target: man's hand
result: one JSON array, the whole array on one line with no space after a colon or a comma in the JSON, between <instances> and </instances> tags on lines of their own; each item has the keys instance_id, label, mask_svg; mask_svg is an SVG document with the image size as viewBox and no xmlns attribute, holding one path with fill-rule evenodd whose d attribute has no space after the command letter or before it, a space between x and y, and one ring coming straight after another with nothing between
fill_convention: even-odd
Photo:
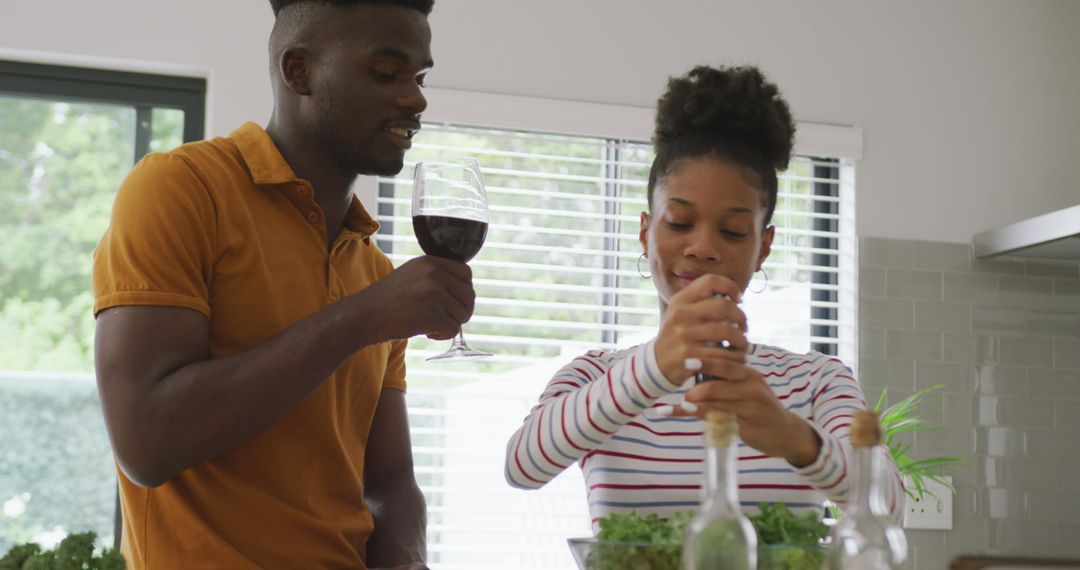
<instances>
[{"instance_id":1,"label":"man's hand","mask_svg":"<svg viewBox=\"0 0 1080 570\"><path fill-rule=\"evenodd\" d=\"M466 264L432 256L423 256L408 261L382 279L366 288L354 296L355 301L378 307L376 328L382 341L403 339L422 334L436 340L451 339L472 315L475 299L471 270Z\"/></svg>"}]
</instances>

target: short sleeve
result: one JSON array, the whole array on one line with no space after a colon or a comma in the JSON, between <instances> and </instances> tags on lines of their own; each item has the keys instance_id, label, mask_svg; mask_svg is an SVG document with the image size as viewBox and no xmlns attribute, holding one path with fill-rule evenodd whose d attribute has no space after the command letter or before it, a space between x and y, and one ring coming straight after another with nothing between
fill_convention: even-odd
<instances>
[{"instance_id":1,"label":"short sleeve","mask_svg":"<svg viewBox=\"0 0 1080 570\"><path fill-rule=\"evenodd\" d=\"M209 286L213 268L215 235L215 207L206 185L183 158L172 154L151 154L137 164L122 183L114 203L109 227L94 253L92 281L95 316L105 309L125 305L153 305L191 308L209 316Z\"/></svg>"},{"instance_id":2,"label":"short sleeve","mask_svg":"<svg viewBox=\"0 0 1080 570\"><path fill-rule=\"evenodd\" d=\"M406 391L405 368L405 362L404 357L407 344L407 340L399 340L391 341L391 347L388 358L386 370L383 380L383 389L389 388Z\"/></svg>"}]
</instances>

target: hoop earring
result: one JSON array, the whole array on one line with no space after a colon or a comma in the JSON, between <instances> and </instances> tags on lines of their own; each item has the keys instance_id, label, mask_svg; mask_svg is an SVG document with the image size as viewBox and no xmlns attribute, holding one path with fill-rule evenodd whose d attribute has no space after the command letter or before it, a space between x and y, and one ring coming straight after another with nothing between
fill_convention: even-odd
<instances>
[{"instance_id":1,"label":"hoop earring","mask_svg":"<svg viewBox=\"0 0 1080 570\"><path fill-rule=\"evenodd\" d=\"M764 292L768 286L768 274L762 269L757 270L764 275L764 283L761 288L757 290L749 289L751 292L756 294Z\"/></svg>"},{"instance_id":2,"label":"hoop earring","mask_svg":"<svg viewBox=\"0 0 1080 570\"><path fill-rule=\"evenodd\" d=\"M647 260L647 257L645 253L642 253L637 261L637 270L639 274L642 278L647 279L651 278L651 274L646 274L642 269L641 264L642 260Z\"/></svg>"}]
</instances>

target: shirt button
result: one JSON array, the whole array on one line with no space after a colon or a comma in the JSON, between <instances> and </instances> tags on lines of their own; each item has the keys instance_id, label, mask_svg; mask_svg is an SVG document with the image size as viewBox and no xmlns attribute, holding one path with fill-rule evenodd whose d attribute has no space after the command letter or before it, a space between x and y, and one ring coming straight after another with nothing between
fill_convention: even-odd
<instances>
[{"instance_id":1,"label":"shirt button","mask_svg":"<svg viewBox=\"0 0 1080 570\"><path fill-rule=\"evenodd\" d=\"M307 214L307 219L310 223L315 224L319 222L320 218L319 213L312 211Z\"/></svg>"}]
</instances>

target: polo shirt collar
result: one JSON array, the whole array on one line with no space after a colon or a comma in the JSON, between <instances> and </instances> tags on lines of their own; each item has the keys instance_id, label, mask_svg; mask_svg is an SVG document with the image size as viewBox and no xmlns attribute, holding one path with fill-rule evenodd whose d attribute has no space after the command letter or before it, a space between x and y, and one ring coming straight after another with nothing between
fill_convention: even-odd
<instances>
[{"instance_id":1,"label":"polo shirt collar","mask_svg":"<svg viewBox=\"0 0 1080 570\"><path fill-rule=\"evenodd\" d=\"M247 122L230 134L241 154L251 173L253 181L256 185L276 185L299 182L301 181L295 174L265 130L259 125L253 122ZM377 232L379 225L366 210L358 198L354 194L349 210L346 215L345 224L346 230L365 240Z\"/></svg>"},{"instance_id":2,"label":"polo shirt collar","mask_svg":"<svg viewBox=\"0 0 1080 570\"><path fill-rule=\"evenodd\" d=\"M345 230L343 231L354 233L358 237L367 241L369 237L375 234L378 230L380 226L378 222L371 217L362 204L358 197L354 194L344 222Z\"/></svg>"},{"instance_id":3,"label":"polo shirt collar","mask_svg":"<svg viewBox=\"0 0 1080 570\"><path fill-rule=\"evenodd\" d=\"M259 125L253 122L248 122L232 132L230 136L235 142L252 175L253 182L258 185L268 185L279 184L298 181L297 177L265 130Z\"/></svg>"}]
</instances>

